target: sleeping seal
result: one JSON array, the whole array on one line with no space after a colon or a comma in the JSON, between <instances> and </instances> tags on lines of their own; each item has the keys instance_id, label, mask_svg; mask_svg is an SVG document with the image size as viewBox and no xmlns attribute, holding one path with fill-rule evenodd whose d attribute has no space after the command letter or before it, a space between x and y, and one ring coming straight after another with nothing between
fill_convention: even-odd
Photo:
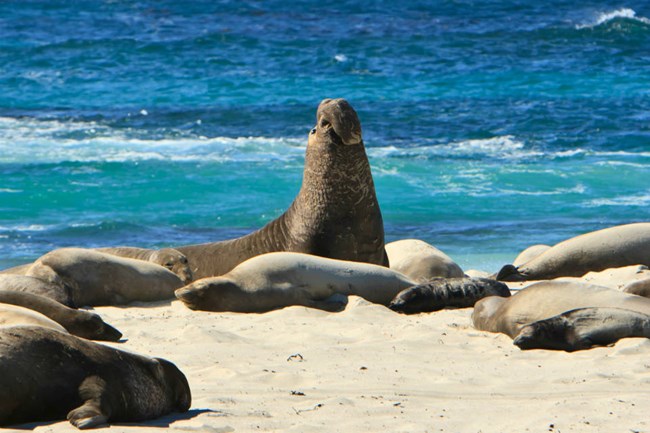
<instances>
[{"instance_id":1,"label":"sleeping seal","mask_svg":"<svg viewBox=\"0 0 650 433\"><path fill-rule=\"evenodd\" d=\"M606 269L640 264L650 266L650 223L635 223L608 228L584 234L561 242L521 266L505 265L496 276L496 280L509 281L542 280L566 276L580 277L591 271L600 271Z\"/></svg>"},{"instance_id":2,"label":"sleeping seal","mask_svg":"<svg viewBox=\"0 0 650 433\"><path fill-rule=\"evenodd\" d=\"M133 422L153 419L174 411L183 412L189 409L191 401L190 388L184 375L173 363L162 359L147 357L123 351L49 329L31 326L18 326L0 329L0 395L0 426L30 422L67 419L75 426L81 429L90 428L109 422Z\"/></svg>"},{"instance_id":3,"label":"sleeping seal","mask_svg":"<svg viewBox=\"0 0 650 433\"><path fill-rule=\"evenodd\" d=\"M123 305L132 302L150 302L170 299L174 297L174 289L184 286L178 276L161 266L139 260L119 257L88 249L72 248L61 248L39 257L26 274L67 288L71 295L73 306Z\"/></svg>"},{"instance_id":4,"label":"sleeping seal","mask_svg":"<svg viewBox=\"0 0 650 433\"><path fill-rule=\"evenodd\" d=\"M283 252L275 252L254 257L240 264L224 276L201 279L176 291L176 296L191 309L213 311L252 312L260 313L293 305L299 305L329 310L341 307L327 299L334 295L357 295L371 302L387 305L403 289L416 284L404 275L382 266L364 263L339 260L299 253Z\"/></svg>"},{"instance_id":5,"label":"sleeping seal","mask_svg":"<svg viewBox=\"0 0 650 433\"><path fill-rule=\"evenodd\" d=\"M510 297L509 287L503 283L494 280L483 278L435 278L426 283L405 289L401 292L391 301L389 308L395 311L407 314L438 311L444 308L463 308L472 307L478 300L488 296Z\"/></svg>"},{"instance_id":6,"label":"sleeping seal","mask_svg":"<svg viewBox=\"0 0 650 433\"><path fill-rule=\"evenodd\" d=\"M597 346L608 346L623 338L638 337L650 338L650 315L630 310L618 308L582 308L569 311L550 318L534 322L523 327L519 333L512 342L523 350L534 349L544 349L563 350L569 352L588 349Z\"/></svg>"},{"instance_id":7,"label":"sleeping seal","mask_svg":"<svg viewBox=\"0 0 650 433\"><path fill-rule=\"evenodd\" d=\"M23 307L9 304L0 303L0 328L19 326L37 326L47 328L66 333L68 332L59 324L40 313Z\"/></svg>"},{"instance_id":8,"label":"sleeping seal","mask_svg":"<svg viewBox=\"0 0 650 433\"><path fill-rule=\"evenodd\" d=\"M363 262L387 266L388 261L384 247L384 231L382 217L375 193L374 184L361 133L361 126L357 114L350 104L343 99L324 99L317 109L317 123L309 134L302 185L298 194L286 212L257 231L237 239L211 243L176 247L189 261L194 279L223 275L245 260L264 253L279 251L301 252L336 259Z\"/></svg>"},{"instance_id":9,"label":"sleeping seal","mask_svg":"<svg viewBox=\"0 0 650 433\"><path fill-rule=\"evenodd\" d=\"M85 338L95 340L117 341L121 338L122 334L116 329L104 322L99 315L87 311L72 309L48 298L30 293L0 290L0 303L10 304L26 308L40 313L64 327L70 333Z\"/></svg>"},{"instance_id":10,"label":"sleeping seal","mask_svg":"<svg viewBox=\"0 0 650 433\"><path fill-rule=\"evenodd\" d=\"M146 261L157 264L166 268L177 275L185 285L192 281L192 274L186 256L181 253L177 250L172 248L152 249L139 248L135 247L109 247L105 248L97 248L96 251L121 257L136 259Z\"/></svg>"},{"instance_id":11,"label":"sleeping seal","mask_svg":"<svg viewBox=\"0 0 650 433\"><path fill-rule=\"evenodd\" d=\"M29 293L46 297L69 307L73 307L74 303L69 289L58 283L50 282L34 277L22 275L10 274L2 274L0 277L0 290L4 290ZM33 266L30 263L29 267Z\"/></svg>"},{"instance_id":12,"label":"sleeping seal","mask_svg":"<svg viewBox=\"0 0 650 433\"><path fill-rule=\"evenodd\" d=\"M442 251L427 243L421 240L415 239L405 239L386 244L385 248L387 254L391 269L395 270L404 274L418 283L424 283L436 277L455 278L460 278L464 277L464 273L460 266Z\"/></svg>"}]
</instances>

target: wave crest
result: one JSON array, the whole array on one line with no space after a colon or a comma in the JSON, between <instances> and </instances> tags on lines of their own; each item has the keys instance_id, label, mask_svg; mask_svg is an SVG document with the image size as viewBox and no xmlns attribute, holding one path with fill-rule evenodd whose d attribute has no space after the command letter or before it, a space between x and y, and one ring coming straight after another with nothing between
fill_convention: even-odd
<instances>
[{"instance_id":1,"label":"wave crest","mask_svg":"<svg viewBox=\"0 0 650 433\"><path fill-rule=\"evenodd\" d=\"M622 19L626 20L630 20L650 26L650 19L637 16L635 10L628 8L622 8L609 12L601 12L596 18L596 20L590 23L578 25L576 27L577 29L594 28L609 23L613 21Z\"/></svg>"}]
</instances>

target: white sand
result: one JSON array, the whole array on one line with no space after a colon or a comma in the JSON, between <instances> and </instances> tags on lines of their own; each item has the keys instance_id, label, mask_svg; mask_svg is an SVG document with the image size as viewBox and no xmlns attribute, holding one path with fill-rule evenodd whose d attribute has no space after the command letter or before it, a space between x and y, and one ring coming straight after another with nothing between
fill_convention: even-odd
<instances>
[{"instance_id":1,"label":"white sand","mask_svg":"<svg viewBox=\"0 0 650 433\"><path fill-rule=\"evenodd\" d=\"M520 351L508 336L475 331L470 324L471 309L453 310L410 316L396 314L386 308L352 297L345 312L329 313L302 307L292 307L264 314L192 312L178 301L151 306L107 307L95 309L105 320L120 329L129 341L114 346L174 361L188 377L193 394L192 408L188 414L175 414L140 425L112 425L109 431L142 432L170 430L196 432L364 432L650 432L650 339L621 339L615 346L571 353L552 351ZM65 432L78 431L66 422L38 424L36 432Z\"/></svg>"}]
</instances>

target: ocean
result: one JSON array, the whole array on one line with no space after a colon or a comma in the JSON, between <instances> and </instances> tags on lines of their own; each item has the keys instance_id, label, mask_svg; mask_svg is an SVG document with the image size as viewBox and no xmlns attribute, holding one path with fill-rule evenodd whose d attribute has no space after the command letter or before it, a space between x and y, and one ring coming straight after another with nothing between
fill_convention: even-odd
<instances>
[{"instance_id":1,"label":"ocean","mask_svg":"<svg viewBox=\"0 0 650 433\"><path fill-rule=\"evenodd\" d=\"M232 238L248 233L284 212L300 188L307 134L315 122L315 111L322 98L346 97L359 113L388 241L419 237L443 250L465 268L495 272L530 244L552 244L587 231L650 219L650 2L494 0L478 1L251 1L6 1L0 2L0 268L26 263L54 248L69 246L92 247L126 245L154 248Z\"/></svg>"}]
</instances>

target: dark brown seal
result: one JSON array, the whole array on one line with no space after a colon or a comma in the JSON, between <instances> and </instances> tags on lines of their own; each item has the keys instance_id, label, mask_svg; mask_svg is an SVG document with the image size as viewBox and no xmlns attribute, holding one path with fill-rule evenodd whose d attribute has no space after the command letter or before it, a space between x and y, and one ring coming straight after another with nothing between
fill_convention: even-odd
<instances>
[{"instance_id":1,"label":"dark brown seal","mask_svg":"<svg viewBox=\"0 0 650 433\"><path fill-rule=\"evenodd\" d=\"M374 184L361 133L361 126L357 114L350 104L343 99L324 99L317 109L317 123L310 133L306 153L302 186L296 198L286 212L257 231L237 239L205 244L175 247L188 258L194 279L223 275L245 260L264 253L279 251L300 252L336 259L363 262L388 266L388 261L384 246L384 233L382 217L375 193Z\"/></svg>"},{"instance_id":2,"label":"dark brown seal","mask_svg":"<svg viewBox=\"0 0 650 433\"><path fill-rule=\"evenodd\" d=\"M0 277L0 290L5 290L29 293L46 297L69 307L75 307L70 289L61 284L30 276L11 274L2 274ZM30 269L33 264L29 264Z\"/></svg>"},{"instance_id":3,"label":"dark brown seal","mask_svg":"<svg viewBox=\"0 0 650 433\"><path fill-rule=\"evenodd\" d=\"M509 287L503 283L488 278L439 278L433 279L426 283L404 289L390 303L389 308L400 313L411 314L436 311L446 308L464 308L473 307L478 300L490 296L510 297Z\"/></svg>"},{"instance_id":4,"label":"dark brown seal","mask_svg":"<svg viewBox=\"0 0 650 433\"><path fill-rule=\"evenodd\" d=\"M153 419L174 411L183 412L189 409L191 401L190 387L183 373L171 362L158 358L151 358L126 352L46 328L30 326L0 328L0 396L0 426L30 422L67 419L78 428L90 428L109 422L131 422Z\"/></svg>"},{"instance_id":5,"label":"dark brown seal","mask_svg":"<svg viewBox=\"0 0 650 433\"><path fill-rule=\"evenodd\" d=\"M0 302L24 307L38 312L48 317L61 325L69 332L74 335L93 340L117 341L121 338L122 334L116 329L104 322L99 315L87 311L72 309L46 297L30 293L4 290L0 290Z\"/></svg>"}]
</instances>

